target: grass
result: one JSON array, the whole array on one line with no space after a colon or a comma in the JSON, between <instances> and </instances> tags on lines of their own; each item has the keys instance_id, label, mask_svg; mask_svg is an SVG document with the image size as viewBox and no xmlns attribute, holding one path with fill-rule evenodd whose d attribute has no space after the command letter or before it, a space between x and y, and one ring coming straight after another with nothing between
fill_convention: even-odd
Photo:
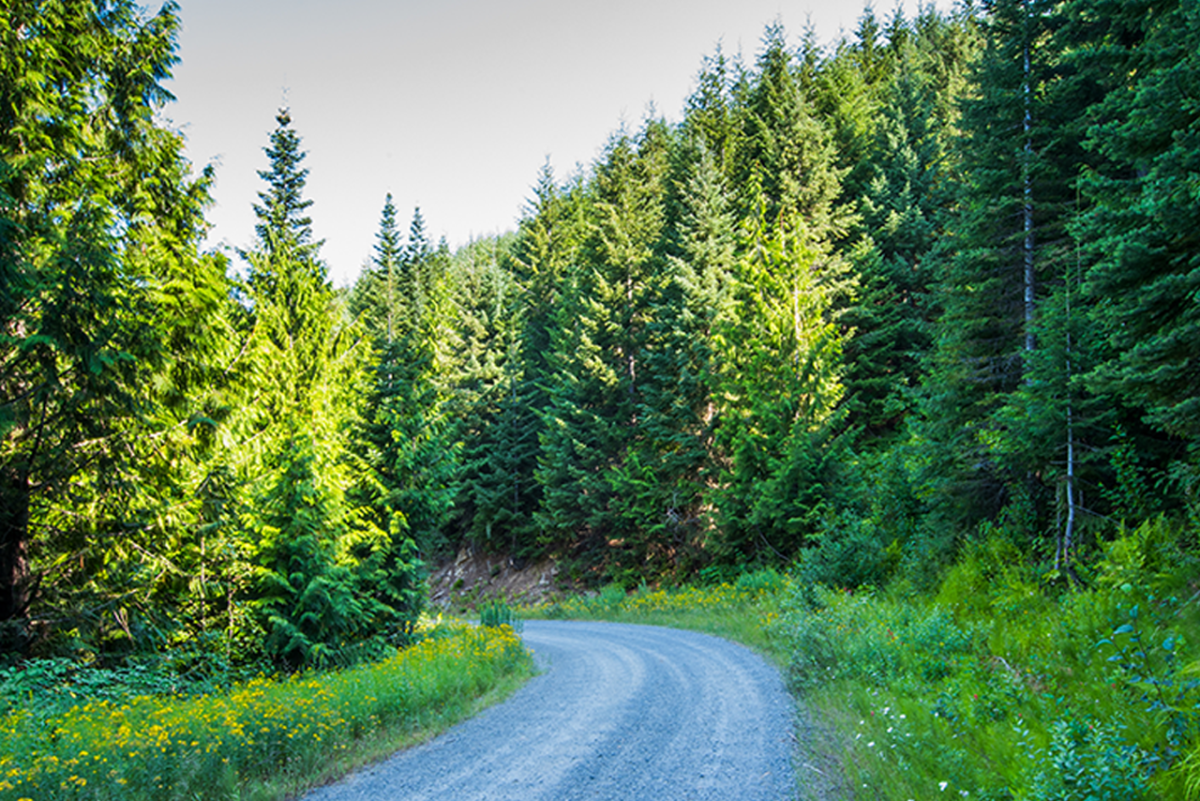
<instances>
[{"instance_id":1,"label":"grass","mask_svg":"<svg viewBox=\"0 0 1200 801\"><path fill-rule=\"evenodd\" d=\"M335 672L303 674L281 679L259 678L218 694L187 698L147 695L120 702L95 699L63 711L40 711L35 704L10 710L0 722L0 800L120 798L125 799L281 799L438 732L512 691L532 673L532 661L510 626L472 628L459 625L447 635L430 637L384 661Z\"/></svg>"}]
</instances>

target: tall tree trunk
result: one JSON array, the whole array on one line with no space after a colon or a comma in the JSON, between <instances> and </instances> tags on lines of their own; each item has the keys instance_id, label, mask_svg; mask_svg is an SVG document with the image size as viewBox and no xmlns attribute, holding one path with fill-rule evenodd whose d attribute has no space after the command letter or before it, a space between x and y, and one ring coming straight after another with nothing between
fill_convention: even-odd
<instances>
[{"instance_id":1,"label":"tall tree trunk","mask_svg":"<svg viewBox=\"0 0 1200 801\"><path fill-rule=\"evenodd\" d=\"M1023 68L1024 72L1023 97L1024 102L1023 129L1025 137L1022 171L1023 183L1023 208L1022 212L1024 233L1023 250L1024 272L1024 303L1025 351L1032 352L1035 348L1034 324L1035 306L1035 275L1033 217L1033 200L1031 170L1032 152L1032 128L1031 61L1029 37L1029 6L1025 2L1025 23L1026 27Z\"/></svg>"},{"instance_id":2,"label":"tall tree trunk","mask_svg":"<svg viewBox=\"0 0 1200 801\"><path fill-rule=\"evenodd\" d=\"M28 537L30 490L27 476L8 467L0 472L0 651L23 649L25 645L24 624L29 605L30 575L28 559Z\"/></svg>"}]
</instances>

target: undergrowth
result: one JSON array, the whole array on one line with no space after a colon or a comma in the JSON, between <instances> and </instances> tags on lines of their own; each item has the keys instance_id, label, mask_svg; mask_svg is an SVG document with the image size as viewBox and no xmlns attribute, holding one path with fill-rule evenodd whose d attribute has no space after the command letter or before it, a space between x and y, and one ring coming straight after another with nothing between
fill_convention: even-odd
<instances>
[{"instance_id":1,"label":"undergrowth","mask_svg":"<svg viewBox=\"0 0 1200 801\"><path fill-rule=\"evenodd\" d=\"M40 704L31 688L27 703L16 703L0 720L0 801L27 799L215 799L282 798L364 758L377 756L430 730L436 731L474 711L478 698L499 686L509 688L532 672L531 659L511 626L441 628L423 641L381 661L339 671L300 674L280 679L261 677L216 694L191 697L145 695L116 700L105 697L82 699L66 710L56 703Z\"/></svg>"},{"instance_id":2,"label":"undergrowth","mask_svg":"<svg viewBox=\"0 0 1200 801\"><path fill-rule=\"evenodd\" d=\"M787 676L795 692L832 720L845 752L843 765L857 798L910 799L951 796L988 799L1131 801L1183 798L1200 728L1200 677L1189 666L1200 654L1186 636L1200 622L1191 559L1182 549L1156 569L1147 547L1164 538L1152 531L1161 521L1121 535L1108 546L1086 589L1043 587L1010 543L996 537L972 548L945 577L935 597L908 592L900 585L880 594L791 586L775 633L792 653Z\"/></svg>"}]
</instances>

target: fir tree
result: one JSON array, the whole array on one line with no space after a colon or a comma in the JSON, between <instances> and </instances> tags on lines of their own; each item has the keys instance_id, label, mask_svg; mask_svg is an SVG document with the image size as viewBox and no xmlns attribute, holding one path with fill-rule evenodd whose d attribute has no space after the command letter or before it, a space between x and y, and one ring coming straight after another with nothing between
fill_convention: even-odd
<instances>
[{"instance_id":1,"label":"fir tree","mask_svg":"<svg viewBox=\"0 0 1200 801\"><path fill-rule=\"evenodd\" d=\"M377 342L391 342L395 337L399 326L398 311L401 275L405 256L396 222L396 211L390 192L385 199L370 266L362 272L351 293L349 307L352 315L363 320L367 330Z\"/></svg>"},{"instance_id":2,"label":"fir tree","mask_svg":"<svg viewBox=\"0 0 1200 801\"><path fill-rule=\"evenodd\" d=\"M613 558L640 558L646 544L634 539L646 529L632 518L656 515L650 507L640 507L634 515L616 513L611 502L619 491L620 473L617 469L633 441L642 389L646 381L643 358L652 287L659 269L658 253L663 233L669 131L661 121L649 120L635 142L625 135L615 137L596 172L590 231L574 279L570 314L574 319L555 344L558 366L551 402L552 425L544 435L539 480L543 487L542 526L584 532L595 542L611 541L621 543Z\"/></svg>"},{"instance_id":3,"label":"fir tree","mask_svg":"<svg viewBox=\"0 0 1200 801\"><path fill-rule=\"evenodd\" d=\"M1061 84L1062 58L1050 36L1050 10L1039 2L996 3L986 26L987 47L973 77L979 93L964 107L961 157L964 175L958 207L941 242L940 272L936 300L941 309L938 338L927 383L924 435L937 444L935 456L945 511L960 527L997 514L1010 497L1039 499L1045 492L1027 480L1058 445L1042 441L1023 452L1029 461L1015 463L1006 459L1004 406L1029 378L1027 366L1037 347L1038 303L1057 286L1073 252L1065 230L1075 202L1071 182L1079 163L1079 140L1062 134L1067 115L1080 112L1054 93Z\"/></svg>"},{"instance_id":4,"label":"fir tree","mask_svg":"<svg viewBox=\"0 0 1200 801\"><path fill-rule=\"evenodd\" d=\"M289 108L281 108L276 115L277 128L271 134L270 145L263 149L270 162L270 169L258 171L259 177L268 183L268 189L258 192L259 204L254 204L255 215L258 219L255 228L256 236L266 253L273 256L277 250L283 250L302 260L314 260L321 243L312 241L312 219L305 214L313 202L302 195L309 171L300 166L306 155L300 148L300 137L291 127L292 121Z\"/></svg>"}]
</instances>

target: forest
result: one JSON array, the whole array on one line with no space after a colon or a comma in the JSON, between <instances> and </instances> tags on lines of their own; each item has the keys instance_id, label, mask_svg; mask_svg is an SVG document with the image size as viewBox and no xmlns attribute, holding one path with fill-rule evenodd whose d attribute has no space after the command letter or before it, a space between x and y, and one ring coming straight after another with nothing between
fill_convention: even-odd
<instances>
[{"instance_id":1,"label":"forest","mask_svg":"<svg viewBox=\"0 0 1200 801\"><path fill-rule=\"evenodd\" d=\"M753 55L707 54L677 123L654 114L612 133L596 162L566 177L541 170L517 230L453 249L430 239L419 208L405 230L390 196L383 200L372 259L350 289L333 288L308 213L301 121L282 108L267 144L254 242L233 254L203 248L213 168L191 169L180 134L159 123L182 20L174 1L149 15L129 0L10 1L0 22L0 659L55 655L115 666L159 654L202 671L267 661L281 669L352 664L407 640L423 607L427 568L467 546L528 563L553 558L579 586L714 583L774 565L815 587L931 586L971 549L1000 540L1053 593L1106 580L1094 567L1113 542L1135 530L1156 543L1157 569L1195 593L1200 523L1200 6L1176 0L998 0L910 17L865 10L853 35L828 44L769 23Z\"/></svg>"}]
</instances>

